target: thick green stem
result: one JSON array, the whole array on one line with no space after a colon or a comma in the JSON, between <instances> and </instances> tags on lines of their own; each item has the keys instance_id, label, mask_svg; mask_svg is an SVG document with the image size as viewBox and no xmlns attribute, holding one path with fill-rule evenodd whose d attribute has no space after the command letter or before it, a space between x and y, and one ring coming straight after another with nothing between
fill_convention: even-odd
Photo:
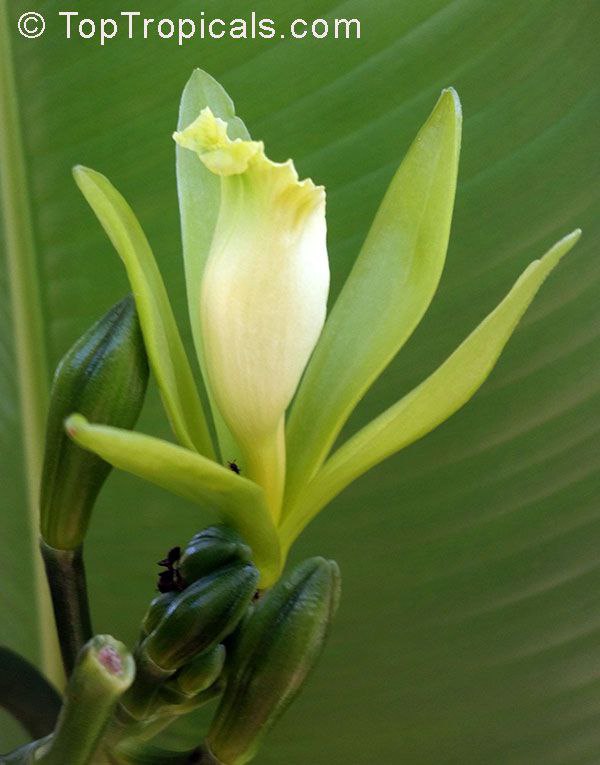
<instances>
[{"instance_id":1,"label":"thick green stem","mask_svg":"<svg viewBox=\"0 0 600 765\"><path fill-rule=\"evenodd\" d=\"M48 545L41 539L40 545L52 598L55 620L60 643L63 662L67 676L71 674L79 652L83 646L92 637L92 628L88 600L82 547L72 550L59 550Z\"/></svg>"},{"instance_id":2,"label":"thick green stem","mask_svg":"<svg viewBox=\"0 0 600 765\"><path fill-rule=\"evenodd\" d=\"M38 751L36 762L40 765L89 765L99 746L104 732L119 698L131 684L135 671L133 659L124 645L107 636L97 636L87 643L79 654L79 658L69 681L62 710L54 733L47 745Z\"/></svg>"}]
</instances>

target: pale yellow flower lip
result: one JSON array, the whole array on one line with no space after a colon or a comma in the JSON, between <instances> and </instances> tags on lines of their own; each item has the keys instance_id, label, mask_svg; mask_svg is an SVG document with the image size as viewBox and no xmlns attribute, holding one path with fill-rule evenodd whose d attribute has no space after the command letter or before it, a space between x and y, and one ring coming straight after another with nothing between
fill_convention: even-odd
<instances>
[{"instance_id":1,"label":"pale yellow flower lip","mask_svg":"<svg viewBox=\"0 0 600 765\"><path fill-rule=\"evenodd\" d=\"M230 139L227 133L227 122L215 116L209 107L205 107L191 124L183 130L173 133L173 138L179 146L195 152L208 169L216 175L224 177L242 174L249 170L266 173L272 176L268 179L282 190L292 194L292 187L298 187L306 191L306 199L319 203L325 200L325 187L316 184L310 179L300 180L292 158L280 163L267 158L263 142L239 139Z\"/></svg>"},{"instance_id":2,"label":"pale yellow flower lip","mask_svg":"<svg viewBox=\"0 0 600 765\"><path fill-rule=\"evenodd\" d=\"M227 134L227 123L214 115L210 108L206 107L201 112L197 119L182 131L173 133L174 140L181 146L196 152L209 170L217 175L224 176L237 175L245 172L252 158L259 152L264 152L263 142L247 141L240 139L231 140Z\"/></svg>"}]
</instances>

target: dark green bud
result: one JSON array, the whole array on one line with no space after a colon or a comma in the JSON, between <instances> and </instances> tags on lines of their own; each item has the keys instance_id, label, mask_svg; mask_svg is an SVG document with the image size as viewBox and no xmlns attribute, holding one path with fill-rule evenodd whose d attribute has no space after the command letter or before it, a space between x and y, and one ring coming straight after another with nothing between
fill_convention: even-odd
<instances>
[{"instance_id":1,"label":"dark green bud","mask_svg":"<svg viewBox=\"0 0 600 765\"><path fill-rule=\"evenodd\" d=\"M180 559L178 566L180 574L186 583L190 584L210 573L217 568L236 562L246 563L251 561L252 554L251 550L236 532L224 525L219 525L207 528L195 535L186 547Z\"/></svg>"},{"instance_id":2,"label":"dark green bud","mask_svg":"<svg viewBox=\"0 0 600 765\"><path fill-rule=\"evenodd\" d=\"M214 649L196 656L190 663L182 667L169 684L179 692L187 696L196 696L211 687L219 678L223 670L225 659L225 649L223 645L217 645Z\"/></svg>"},{"instance_id":3,"label":"dark green bud","mask_svg":"<svg viewBox=\"0 0 600 765\"><path fill-rule=\"evenodd\" d=\"M339 600L340 582L339 570L336 563L322 558L313 558L300 565L287 577L281 580L259 603L245 626L233 657L225 691L206 740L209 750L222 765L243 765L254 758L261 739L297 694L322 651Z\"/></svg>"},{"instance_id":4,"label":"dark green bud","mask_svg":"<svg viewBox=\"0 0 600 765\"><path fill-rule=\"evenodd\" d=\"M145 637L154 630L164 616L168 608L176 597L178 593L174 591L158 594L151 602L142 621L142 636Z\"/></svg>"},{"instance_id":5,"label":"dark green bud","mask_svg":"<svg viewBox=\"0 0 600 765\"><path fill-rule=\"evenodd\" d=\"M225 659L225 649L221 644L212 650L199 655L168 679L160 683L156 693L152 693L152 689L144 694L139 694L136 689L137 696L142 696L150 697L150 703L134 707L134 711L138 714L142 713L144 717L151 718L186 714L209 702L221 693L222 687L218 681L222 671Z\"/></svg>"},{"instance_id":6,"label":"dark green bud","mask_svg":"<svg viewBox=\"0 0 600 765\"><path fill-rule=\"evenodd\" d=\"M233 631L245 612L255 592L259 576L257 569L250 563L238 563L217 570L193 583L177 596L169 606L161 621L142 643L141 652L158 667L166 671L174 671L191 660L197 655L213 649L222 639Z\"/></svg>"},{"instance_id":7,"label":"dark green bud","mask_svg":"<svg viewBox=\"0 0 600 765\"><path fill-rule=\"evenodd\" d=\"M83 542L94 502L111 468L107 462L74 444L64 431L64 420L75 411L95 422L131 429L136 422L142 406L149 374L146 353L133 298L130 294L118 303L77 341L58 366L53 383L47 425L46 448L41 487L41 533L45 542L53 548L71 550L76 548Z\"/></svg>"}]
</instances>

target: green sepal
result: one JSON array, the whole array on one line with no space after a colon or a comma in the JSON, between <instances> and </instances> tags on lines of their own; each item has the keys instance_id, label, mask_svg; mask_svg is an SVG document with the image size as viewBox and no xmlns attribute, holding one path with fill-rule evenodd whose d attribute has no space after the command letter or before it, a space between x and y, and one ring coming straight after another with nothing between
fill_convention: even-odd
<instances>
[{"instance_id":1,"label":"green sepal","mask_svg":"<svg viewBox=\"0 0 600 765\"><path fill-rule=\"evenodd\" d=\"M451 416L471 398L487 378L522 317L547 277L578 241L582 232L577 229L554 244L543 257L530 263L505 297L498 305L446 360L440 367L418 386L349 439L333 454L300 495L296 504L288 508L288 515L279 530L285 552L316 514L350 483L379 462L404 448L425 435Z\"/></svg>"},{"instance_id":2,"label":"green sepal","mask_svg":"<svg viewBox=\"0 0 600 765\"><path fill-rule=\"evenodd\" d=\"M80 338L64 357L57 368L52 389L47 425L46 445L40 497L41 534L46 543L55 549L74 550L83 542L95 500L112 467L106 461L74 444L64 431L64 420L74 411L79 411L97 422L131 429L138 418L144 399L149 373L146 353L133 298L130 294L111 309Z\"/></svg>"},{"instance_id":3,"label":"green sepal","mask_svg":"<svg viewBox=\"0 0 600 765\"><path fill-rule=\"evenodd\" d=\"M67 431L77 444L96 453L114 466L127 471L202 506L208 510L218 511L227 524L236 529L252 548L253 560L261 572L261 587L266 588L275 582L281 570L281 559L278 535L267 507L263 490L252 481L192 451L156 438L127 430L92 424L80 415L73 415L66 423Z\"/></svg>"},{"instance_id":4,"label":"green sepal","mask_svg":"<svg viewBox=\"0 0 600 765\"><path fill-rule=\"evenodd\" d=\"M206 528L194 536L184 550L178 565L179 571L185 583L190 584L208 574L217 568L236 562L249 563L253 555L251 549L234 530L224 525L218 525Z\"/></svg>"},{"instance_id":5,"label":"green sepal","mask_svg":"<svg viewBox=\"0 0 600 765\"><path fill-rule=\"evenodd\" d=\"M213 649L222 639L233 631L244 614L255 592L258 581L258 572L253 564L246 563L227 566L195 582L183 591L172 603L158 625L143 642L141 649L158 667L168 671L174 671L201 653Z\"/></svg>"},{"instance_id":6,"label":"green sepal","mask_svg":"<svg viewBox=\"0 0 600 765\"><path fill-rule=\"evenodd\" d=\"M93 170L78 165L73 172L75 180L124 263L136 302L150 362L159 388L165 409L178 440L186 447L212 458L214 451L206 418L163 280L142 227L127 202L107 178Z\"/></svg>"},{"instance_id":7,"label":"green sepal","mask_svg":"<svg viewBox=\"0 0 600 765\"><path fill-rule=\"evenodd\" d=\"M458 95L451 87L443 91L435 107L410 147L388 189L353 268L328 318L291 408L286 431L288 463L286 494L288 505L322 465L342 428L358 402L408 339L425 313L436 291L444 266L453 212L462 132L462 113Z\"/></svg>"},{"instance_id":8,"label":"green sepal","mask_svg":"<svg viewBox=\"0 0 600 765\"><path fill-rule=\"evenodd\" d=\"M206 740L211 753L224 765L243 765L254 757L261 739L295 697L321 653L339 601L340 577L337 563L314 557L301 564L279 582L258 604L244 628L233 658L225 691Z\"/></svg>"}]
</instances>

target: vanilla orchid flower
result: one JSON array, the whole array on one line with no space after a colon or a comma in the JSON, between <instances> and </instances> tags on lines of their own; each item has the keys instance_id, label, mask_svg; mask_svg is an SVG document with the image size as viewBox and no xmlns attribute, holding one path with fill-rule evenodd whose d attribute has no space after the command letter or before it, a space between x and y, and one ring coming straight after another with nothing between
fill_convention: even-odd
<instances>
[{"instance_id":1,"label":"vanilla orchid flower","mask_svg":"<svg viewBox=\"0 0 600 765\"><path fill-rule=\"evenodd\" d=\"M184 91L177 141L178 178L189 315L211 411L206 417L160 274L145 235L127 203L103 175L76 167L75 179L122 258L132 285L150 363L179 446L139 433L88 422L75 414L66 423L70 437L108 462L216 512L251 544L264 588L279 578L289 549L306 525L337 495L372 466L427 434L464 405L484 382L522 316L548 275L579 238L578 230L566 236L526 268L507 295L441 366L408 394L336 448L335 443L354 408L413 332L432 300L443 269L450 232L460 152L462 118L459 98L452 89L445 89L393 178L351 273L326 321L325 314L329 280L326 243L325 191L310 180L299 181L292 161L277 165L266 157L262 143L252 140L224 90L206 74L197 70ZM228 468L229 460L240 458L241 475Z\"/></svg>"},{"instance_id":2,"label":"vanilla orchid flower","mask_svg":"<svg viewBox=\"0 0 600 765\"><path fill-rule=\"evenodd\" d=\"M284 416L324 324L329 284L329 269L326 244L325 191L310 180L300 181L292 161L280 164L266 158L263 143L228 138L227 124L206 107L189 127L173 136L179 145L195 152L210 172L222 178L220 209L203 276L200 297L200 323L208 381L218 408L241 448L248 476L264 487L274 518L279 519L285 480L285 445Z\"/></svg>"}]
</instances>

